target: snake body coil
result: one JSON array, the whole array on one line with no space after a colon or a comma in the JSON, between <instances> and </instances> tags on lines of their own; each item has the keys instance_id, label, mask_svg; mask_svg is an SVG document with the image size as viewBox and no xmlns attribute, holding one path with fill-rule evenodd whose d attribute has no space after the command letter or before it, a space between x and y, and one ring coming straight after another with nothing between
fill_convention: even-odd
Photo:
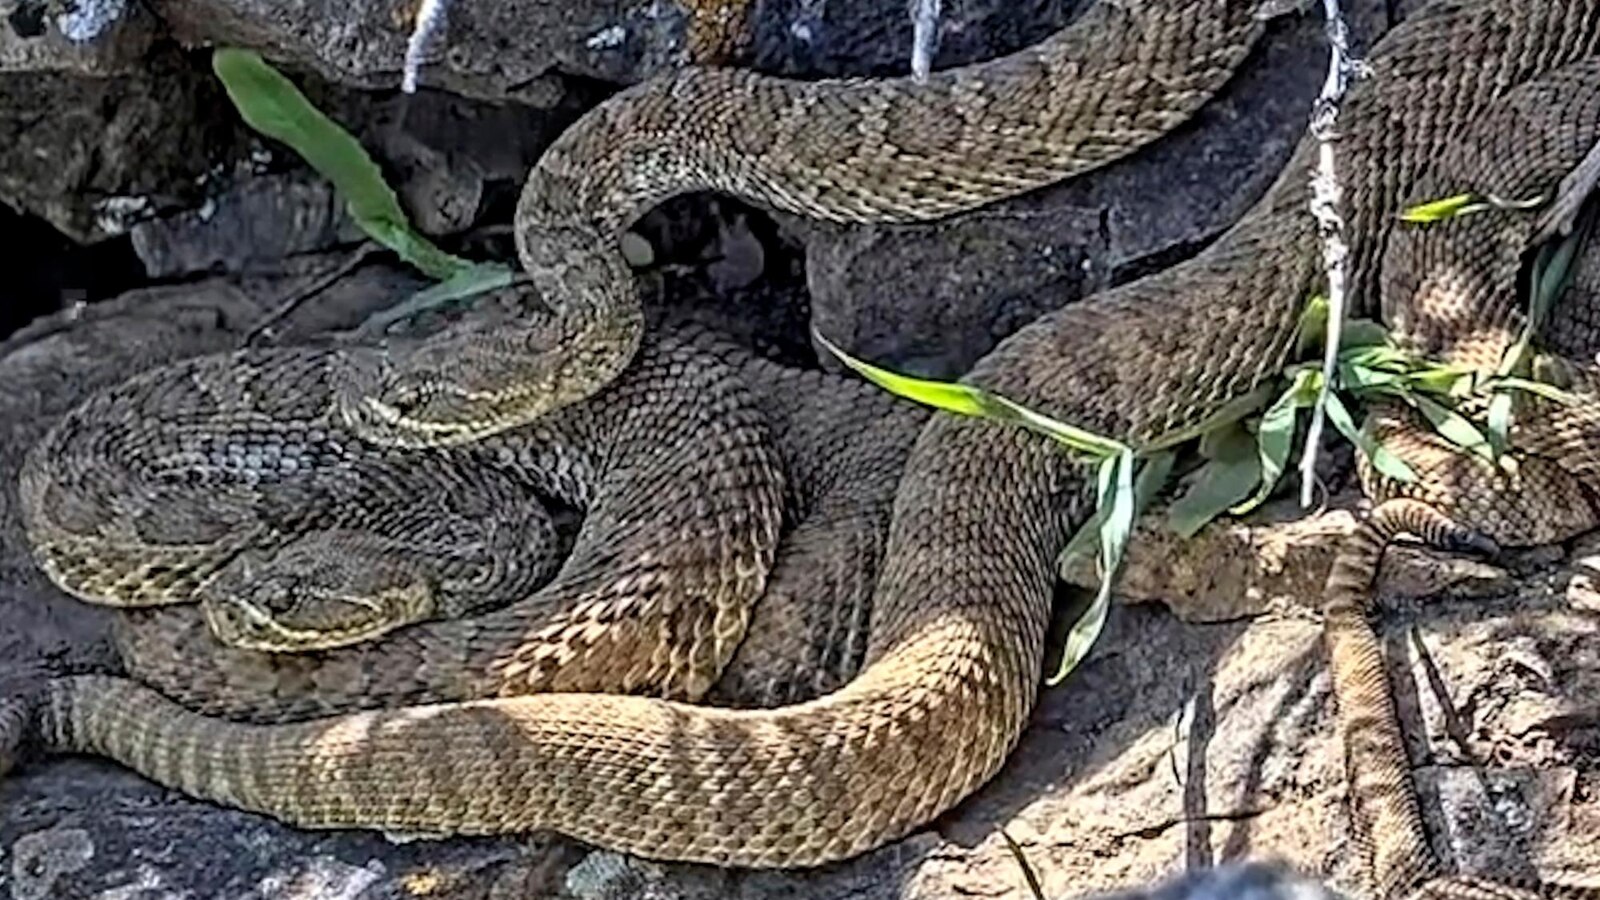
<instances>
[{"instance_id":1,"label":"snake body coil","mask_svg":"<svg viewBox=\"0 0 1600 900\"><path fill-rule=\"evenodd\" d=\"M310 827L358 826L476 834L546 828L643 856L751 866L803 866L855 855L921 827L996 773L1028 721L1040 675L1056 554L1091 511L1091 475L1038 437L980 421L935 416L919 431L899 483L857 676L816 699L768 710L713 709L649 697L569 693L571 681L531 679L541 658L513 648L535 636L508 627L473 645L506 655L463 655L407 633L480 627L444 624L398 632L377 646L415 653L425 672L467 673L441 693L388 674L335 699L286 704L290 713L397 702L414 704L281 725L242 724L193 712L130 680L91 676L51 680L34 700L34 715L50 747L106 754L182 791ZM379 427L461 445L585 406L597 386L651 372L651 357L630 360L638 329L626 274L608 242L640 207L679 190L710 186L827 219L930 218L1023 190L1127 151L1182 118L1228 75L1262 27L1253 4L1220 0L1110 3L1039 49L942 77L925 89L908 81L795 84L742 73L686 72L623 93L554 147L529 180L517 218L522 259L559 314L505 334L471 325L410 357L370 393ZM1277 373L1293 346L1300 308L1321 277L1320 243L1305 204L1314 144L1304 144L1264 200L1193 260L1038 319L982 360L967 380L1078 426L1139 443L1197 424ZM1519 85L1594 55L1600 43L1600 4L1592 0L1439 0L1384 37L1342 111L1339 156L1358 298L1376 282L1404 190L1440 158L1456 131ZM383 662L352 647L327 660L357 659L363 678ZM649 482L682 502L681 472ZM667 391L696 368L688 362L652 383ZM506 697L532 686L557 692Z\"/></svg>"}]
</instances>

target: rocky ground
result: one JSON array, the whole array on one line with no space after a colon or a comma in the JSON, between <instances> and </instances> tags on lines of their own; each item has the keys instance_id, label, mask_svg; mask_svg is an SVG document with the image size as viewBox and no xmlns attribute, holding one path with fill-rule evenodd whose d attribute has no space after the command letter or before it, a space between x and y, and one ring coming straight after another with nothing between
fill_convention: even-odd
<instances>
[{"instance_id":1,"label":"rocky ground","mask_svg":"<svg viewBox=\"0 0 1600 900\"><path fill-rule=\"evenodd\" d=\"M613 89L699 54L799 77L903 71L910 39L903 0L773 0L745 8L739 0L459 0L423 72L424 91L408 99L395 91L413 3L365 0L0 0L0 186L9 276L0 307L11 329L36 312L45 316L0 342L0 473L9 479L27 446L84 392L166 359L259 341L292 342L353 325L421 284L386 254L367 251L330 191L286 150L260 142L238 123L207 70L206 46L245 45L267 52L377 155L421 227L458 252L480 258L509 254L506 225L520 175L555 133ZM1046 689L1021 747L995 782L921 833L857 860L807 873L748 873L638 862L555 839L404 841L373 833L309 833L190 801L98 761L64 760L31 766L0 784L0 889L18 898L771 898L1032 897L1006 836L1015 841L1050 898L1128 889L1185 872L1190 881L1136 896L1317 896L1315 888L1272 869L1211 869L1245 860L1276 860L1363 897L1344 835L1342 772L1314 606L1331 553L1328 538L1349 523L1349 492L1309 521L1283 503L1246 525L1215 526L1185 545L1152 528L1139 539L1118 608L1094 654L1064 686ZM1325 65L1318 21L1285 21L1222 97L1167 140L1089 177L931 228L827 228L705 196L671 202L638 225L653 260L640 271L655 321L708 316L774 356L814 365L809 324L856 353L907 370L951 376L1038 312L1170 263L1207 242L1264 189L1298 136ZM1438 849L1465 869L1599 879L1600 541L1582 541L1489 564L1400 552L1387 565L1385 635ZM26 559L9 485L0 491L0 668L107 663L104 615L55 592ZM945 8L938 66L989 57L1035 40L1076 13L1070 0L971 0ZM1346 3L1364 40L1381 32L1408 4Z\"/></svg>"}]
</instances>

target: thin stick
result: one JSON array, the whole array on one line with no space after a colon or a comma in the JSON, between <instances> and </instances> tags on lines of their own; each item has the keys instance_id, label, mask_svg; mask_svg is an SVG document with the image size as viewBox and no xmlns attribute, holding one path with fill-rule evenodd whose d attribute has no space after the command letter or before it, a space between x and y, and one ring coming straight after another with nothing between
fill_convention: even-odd
<instances>
[{"instance_id":1,"label":"thin stick","mask_svg":"<svg viewBox=\"0 0 1600 900\"><path fill-rule=\"evenodd\" d=\"M938 28L941 11L940 0L911 0L909 10L913 25L913 47L911 63L911 69L914 80L920 83L926 81L930 72L932 59L937 51L938 43Z\"/></svg>"},{"instance_id":2,"label":"thin stick","mask_svg":"<svg viewBox=\"0 0 1600 900\"><path fill-rule=\"evenodd\" d=\"M1347 310L1346 263L1349 251L1344 235L1344 223L1338 210L1343 191L1337 173L1334 148L1339 108L1358 63L1349 56L1348 32L1338 0L1323 0L1330 54L1327 75L1313 111L1309 128L1319 145L1318 163L1311 179L1312 197L1309 205L1323 242L1323 258L1328 286L1328 307L1321 388L1313 409L1300 464L1302 507L1309 507L1313 503L1316 458L1326 418L1326 395L1334 387L1342 326Z\"/></svg>"},{"instance_id":3,"label":"thin stick","mask_svg":"<svg viewBox=\"0 0 1600 900\"><path fill-rule=\"evenodd\" d=\"M364 241L347 259L315 279L310 284L299 287L290 292L245 333L242 343L246 346L252 345L276 324L288 316L307 300L319 294L360 267L371 256L383 248L371 241Z\"/></svg>"},{"instance_id":4,"label":"thin stick","mask_svg":"<svg viewBox=\"0 0 1600 900\"><path fill-rule=\"evenodd\" d=\"M1549 207L1542 213L1538 222L1538 229L1529 244L1536 245L1571 233L1575 225L1579 211L1600 181L1600 142L1597 142L1574 169L1563 178Z\"/></svg>"},{"instance_id":5,"label":"thin stick","mask_svg":"<svg viewBox=\"0 0 1600 900\"><path fill-rule=\"evenodd\" d=\"M403 93L410 94L415 93L424 56L445 24L447 17L448 0L422 0L408 42L404 59L401 89Z\"/></svg>"}]
</instances>

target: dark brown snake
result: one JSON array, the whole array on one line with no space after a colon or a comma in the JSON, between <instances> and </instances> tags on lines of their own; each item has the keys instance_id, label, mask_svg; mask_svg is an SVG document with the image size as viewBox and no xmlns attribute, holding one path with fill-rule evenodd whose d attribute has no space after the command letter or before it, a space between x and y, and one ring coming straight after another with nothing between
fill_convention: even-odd
<instances>
[{"instance_id":1,"label":"dark brown snake","mask_svg":"<svg viewBox=\"0 0 1600 900\"><path fill-rule=\"evenodd\" d=\"M311 827L359 826L474 833L551 828L598 844L657 857L756 866L803 866L854 855L921 826L992 777L1021 733L1037 692L1056 553L1090 511L1091 474L1036 437L979 421L937 415L919 433L899 485L858 676L820 698L771 710L721 710L641 697L555 693L354 713L320 721L263 727L196 715L131 681L94 676L58 679L0 710L19 725L35 717L49 747L106 754L182 791ZM1017 83L1063 84L1056 70L1108 71L1107 84L1138 86L1125 96L1100 86L1087 118L1144 109L1141 89L1169 88L1197 104L1206 91L1149 69L1162 46L1132 39L1138 28L1056 39L1049 59L1029 53L946 77L925 93L905 82L848 82L806 88L740 73L684 74L637 88L601 110L534 173L518 216L522 252L540 287L565 303L557 317L507 337L465 328L493 352L463 355L447 338L377 390L375 409L390 423L461 443L589 393L595 382L585 334L628 357L634 326L610 293L626 276L613 260L581 271L558 261L591 257L643 204L697 186L729 190L788 209L835 217L938 216L1068 174L1076 165L1027 153L1030 139L1087 107L1015 87ZM1194 260L1038 319L982 360L967 380L1066 421L1140 444L1191 426L1278 373L1293 347L1298 312L1321 278L1319 238L1306 210L1308 166L1316 148L1307 142L1263 201ZM1514 89L1594 56L1600 44L1600 4L1592 0L1441 0L1414 15L1373 48L1372 73L1345 102L1338 150L1357 298L1374 297L1399 210L1468 123L1478 121ZM1258 30L1244 3L1105 5L1096 23L1201 22L1226 44L1205 79L1220 81ZM790 124L788 150L718 128L744 123L746 99ZM550 351L529 390L488 391L529 348ZM655 186L565 189L631 172ZM994 144L1024 161L1016 171L992 166L978 148ZM588 227L571 225L620 195L632 204ZM1136 131L1147 138L1183 116L1173 112ZM611 149L592 145L610 132L629 137ZM789 151L828 163L802 167ZM777 158L794 170L761 169Z\"/></svg>"}]
</instances>

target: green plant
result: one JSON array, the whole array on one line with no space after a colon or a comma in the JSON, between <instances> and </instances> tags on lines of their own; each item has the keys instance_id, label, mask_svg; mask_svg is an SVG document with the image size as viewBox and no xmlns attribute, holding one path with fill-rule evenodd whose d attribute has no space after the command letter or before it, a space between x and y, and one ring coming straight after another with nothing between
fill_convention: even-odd
<instances>
[{"instance_id":1,"label":"green plant","mask_svg":"<svg viewBox=\"0 0 1600 900\"><path fill-rule=\"evenodd\" d=\"M360 143L348 132L314 106L295 85L253 51L221 47L212 54L212 68L245 122L261 134L285 143L334 185L353 221L374 240L388 248L429 277L442 282L385 313L381 323L386 325L417 311L509 284L515 273L501 263L476 262L448 254L415 230L381 171Z\"/></svg>"},{"instance_id":2,"label":"green plant","mask_svg":"<svg viewBox=\"0 0 1600 900\"><path fill-rule=\"evenodd\" d=\"M1254 415L1275 392L1270 384L1235 400L1197 426L1159 438L1141 448L1055 420L1004 397L970 385L912 378L857 360L818 334L817 341L851 368L887 391L934 408L1021 427L1051 438L1076 457L1098 466L1096 512L1063 550L1063 558L1086 551L1098 539L1100 584L1093 603L1073 628L1053 683L1062 679L1084 658L1103 627L1111 593L1136 517L1167 482L1175 465L1175 447L1197 437L1202 463L1167 509L1167 526L1186 538L1223 513L1246 514L1274 493L1293 450L1302 415L1324 394L1321 364L1296 362L1285 368L1277 396L1259 416ZM1327 421L1362 452L1381 475L1405 482L1417 477L1408 464L1359 427L1351 408L1377 401L1399 402L1414 408L1438 434L1463 451L1499 463L1507 446L1514 392L1522 391L1562 403L1572 399L1559 389L1517 374L1526 370L1529 344L1544 316L1570 275L1571 264L1592 227L1593 216L1572 234L1541 248L1532 271L1530 309L1521 337L1492 376L1416 357L1396 345L1379 323L1358 319L1342 323L1332 389L1325 393ZM1512 201L1466 193L1408 208L1401 216L1407 222L1433 224L1492 208L1518 211L1535 209L1544 200ZM1297 327L1299 356L1308 356L1327 340L1328 302L1318 295L1309 299ZM1486 409L1481 427L1467 411Z\"/></svg>"},{"instance_id":3,"label":"green plant","mask_svg":"<svg viewBox=\"0 0 1600 900\"><path fill-rule=\"evenodd\" d=\"M867 380L895 394L939 410L1014 425L1051 438L1080 460L1098 465L1096 516L1077 533L1066 552L1076 552L1087 543L1085 535L1099 535L1101 586L1093 603L1069 632L1063 658L1050 683L1061 681L1086 656L1102 629L1109 605L1111 590L1141 504L1136 482L1155 483L1154 489L1147 488L1146 499L1165 481L1171 456L1154 471L1148 458L1141 464L1131 446L1044 416L1002 396L970 385L915 378L882 369L851 356L815 331L814 336L826 349Z\"/></svg>"}]
</instances>

